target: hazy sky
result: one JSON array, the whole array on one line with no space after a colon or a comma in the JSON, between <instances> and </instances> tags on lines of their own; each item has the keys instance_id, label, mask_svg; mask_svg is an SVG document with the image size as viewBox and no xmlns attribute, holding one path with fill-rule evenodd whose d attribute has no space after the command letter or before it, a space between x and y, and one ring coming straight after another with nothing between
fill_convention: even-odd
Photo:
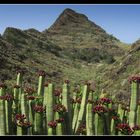
<instances>
[{"instance_id":1,"label":"hazy sky","mask_svg":"<svg viewBox=\"0 0 140 140\"><path fill-rule=\"evenodd\" d=\"M128 43L132 43L136 41L136 40L140 38L140 5L115 5L111 5L113 4L107 5L108 4L102 5L93 4L85 5L76 4L74 5L67 4L63 5L56 5L52 4L52 5L47 4L37 5L38 4L32 5L7 5L9 4L5 5L0 4L0 33L2 34L4 31L6 27L13 27L23 29L34 28L40 31L42 31L45 29L50 27L62 11L66 8L70 8L80 13L87 15L89 19L97 24L107 31L107 33L112 34L119 39L124 42Z\"/></svg>"}]
</instances>

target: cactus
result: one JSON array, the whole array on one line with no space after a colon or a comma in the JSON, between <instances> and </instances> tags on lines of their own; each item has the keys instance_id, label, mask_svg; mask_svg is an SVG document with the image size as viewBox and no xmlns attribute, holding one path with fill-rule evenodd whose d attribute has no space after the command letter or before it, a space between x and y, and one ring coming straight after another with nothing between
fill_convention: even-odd
<instances>
[{"instance_id":1,"label":"cactus","mask_svg":"<svg viewBox=\"0 0 140 140\"><path fill-rule=\"evenodd\" d=\"M95 135L104 135L104 121L103 116L102 116L97 113L96 112L94 117L96 118L94 118L95 128Z\"/></svg>"},{"instance_id":2,"label":"cactus","mask_svg":"<svg viewBox=\"0 0 140 140\"><path fill-rule=\"evenodd\" d=\"M54 85L52 83L48 83L44 85L45 75L44 71L40 71L39 76L38 90L37 95L33 94L36 93L34 89L27 87L25 88L24 93L22 87L22 74L20 71L17 76L17 81L13 91L13 89L9 92L4 84L0 84L0 120L1 124L0 131L0 135L57 135L140 135L140 121L139 117L140 111L140 106L138 101L139 95L139 90L140 76L134 76L130 78L131 86L131 101L129 106L126 106L126 104L119 103L117 109L115 103L111 100L103 89L102 92L99 96L98 92L93 90L91 83L86 83L83 87L79 87L71 93L70 85L68 80L66 80L62 87L62 91L60 88L54 89ZM130 107L130 112L128 111Z\"/></svg>"},{"instance_id":3,"label":"cactus","mask_svg":"<svg viewBox=\"0 0 140 140\"><path fill-rule=\"evenodd\" d=\"M63 85L62 92L63 98L62 103L66 108L67 111L64 116L64 119L66 123L65 122L66 128L66 133L69 135L73 134L72 133L72 113L71 115L72 111L71 108L72 110L70 103L70 95L69 91L70 93L69 88L69 82L67 79Z\"/></svg>"},{"instance_id":4,"label":"cactus","mask_svg":"<svg viewBox=\"0 0 140 140\"><path fill-rule=\"evenodd\" d=\"M41 135L43 134L43 117L45 109L43 106L42 99L38 98L40 99L36 99L36 103L34 107L33 108L34 112L35 110L34 124L34 133L38 135L38 134Z\"/></svg>"},{"instance_id":5,"label":"cactus","mask_svg":"<svg viewBox=\"0 0 140 140\"><path fill-rule=\"evenodd\" d=\"M88 95L88 85L84 85L83 89L82 98L81 105L80 106L80 110L78 116L76 127L75 131L76 133L78 129L80 125L80 124L83 120L86 108L86 102Z\"/></svg>"},{"instance_id":6,"label":"cactus","mask_svg":"<svg viewBox=\"0 0 140 140\"><path fill-rule=\"evenodd\" d=\"M5 95L5 115L6 123L5 121L6 125L6 133L7 135L11 135L12 133L12 125L11 127L12 121L12 108L13 98L12 94L9 94L9 93Z\"/></svg>"},{"instance_id":7,"label":"cactus","mask_svg":"<svg viewBox=\"0 0 140 140\"><path fill-rule=\"evenodd\" d=\"M93 97L93 93L91 92L89 93L88 102L86 108L86 123L87 135L93 135L94 130L92 129L94 129L93 126L93 120L94 122L93 117L93 111L92 113L93 106L93 102L92 101Z\"/></svg>"},{"instance_id":8,"label":"cactus","mask_svg":"<svg viewBox=\"0 0 140 140\"><path fill-rule=\"evenodd\" d=\"M44 103L46 106L46 112L47 122L46 120L47 126L50 132L51 129L49 129L48 123L52 121L54 121L54 113L53 109L54 105L54 96L53 95L54 87L52 83L49 83L48 86L48 88L44 94L46 94L45 97Z\"/></svg>"},{"instance_id":9,"label":"cactus","mask_svg":"<svg viewBox=\"0 0 140 140\"><path fill-rule=\"evenodd\" d=\"M72 123L72 129L74 135L76 124L77 121L80 108L80 104L77 102L74 109L74 113Z\"/></svg>"},{"instance_id":10,"label":"cactus","mask_svg":"<svg viewBox=\"0 0 140 140\"><path fill-rule=\"evenodd\" d=\"M5 105L3 97L5 93L4 92L4 88L1 84L0 86L0 125L1 123L0 130L0 135L3 136L1 135L6 135L6 126L5 113Z\"/></svg>"},{"instance_id":11,"label":"cactus","mask_svg":"<svg viewBox=\"0 0 140 140\"><path fill-rule=\"evenodd\" d=\"M38 91L37 92L38 96L43 96L44 90L44 82L46 73L43 71L39 71L38 74L39 74L39 78L38 87Z\"/></svg>"},{"instance_id":12,"label":"cactus","mask_svg":"<svg viewBox=\"0 0 140 140\"><path fill-rule=\"evenodd\" d=\"M62 124L63 121L60 114L58 112L55 112L55 120L57 120L58 123L57 123L57 126L56 126L56 135L63 135L63 125ZM61 119L61 120L60 120ZM62 120L62 121L61 120Z\"/></svg>"},{"instance_id":13,"label":"cactus","mask_svg":"<svg viewBox=\"0 0 140 140\"><path fill-rule=\"evenodd\" d=\"M136 124L137 118L137 111L136 113L138 106L138 100L139 94L138 96L139 92L139 88L140 78L139 76L133 76L129 79L131 83L131 98L130 107L129 120L129 124L131 128Z\"/></svg>"}]
</instances>

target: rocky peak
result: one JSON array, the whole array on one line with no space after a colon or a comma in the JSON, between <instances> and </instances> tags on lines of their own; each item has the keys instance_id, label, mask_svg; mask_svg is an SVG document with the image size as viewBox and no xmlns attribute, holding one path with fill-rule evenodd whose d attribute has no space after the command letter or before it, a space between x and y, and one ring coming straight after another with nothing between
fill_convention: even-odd
<instances>
[{"instance_id":1,"label":"rocky peak","mask_svg":"<svg viewBox=\"0 0 140 140\"><path fill-rule=\"evenodd\" d=\"M57 31L65 26L80 24L83 22L83 23L88 21L88 19L85 15L78 13L71 9L68 8L64 10L60 15L55 22L49 29L50 32L50 30Z\"/></svg>"}]
</instances>

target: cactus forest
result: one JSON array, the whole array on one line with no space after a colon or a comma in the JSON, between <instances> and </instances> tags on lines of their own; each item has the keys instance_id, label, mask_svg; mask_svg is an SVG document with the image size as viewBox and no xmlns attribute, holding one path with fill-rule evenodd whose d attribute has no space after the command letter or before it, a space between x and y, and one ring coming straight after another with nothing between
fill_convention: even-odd
<instances>
[{"instance_id":1,"label":"cactus forest","mask_svg":"<svg viewBox=\"0 0 140 140\"><path fill-rule=\"evenodd\" d=\"M20 69L17 73L17 79L16 84L12 87L7 87L5 83L1 83L0 86L0 135L89 135L87 136L94 135L140 135L140 104L138 99L139 93L140 75L133 75L128 78L130 84L131 94L130 103L126 105L124 102L118 101L112 96L107 95L102 92L97 94L97 91L92 82L87 81L71 91L70 89L71 85L69 79L65 80L61 88L56 88L54 84L50 81L45 81L46 72L40 70L38 73L38 86L35 90L32 86L24 87L22 83L22 79L24 75Z\"/></svg>"}]
</instances>

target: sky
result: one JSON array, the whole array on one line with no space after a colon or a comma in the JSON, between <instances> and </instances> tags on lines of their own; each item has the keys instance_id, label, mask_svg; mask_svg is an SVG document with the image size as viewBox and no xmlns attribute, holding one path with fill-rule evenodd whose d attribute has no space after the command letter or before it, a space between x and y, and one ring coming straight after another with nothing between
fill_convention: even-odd
<instances>
[{"instance_id":1,"label":"sky","mask_svg":"<svg viewBox=\"0 0 140 140\"><path fill-rule=\"evenodd\" d=\"M70 8L74 10L79 13L85 14L88 18L88 19L92 21L103 28L107 33L111 34L116 37L121 41L127 43L133 43L140 38L140 6L139 4L135 5L119 4L103 4L105 5L97 4L73 4L75 5L67 4L62 4L64 5L56 4L39 4L41 5L35 4L26 4L22 5L18 4L17 5L11 4L12 5L7 4L3 5L4 4L0 4L0 34L4 34L3 33L7 26L8 27L12 27L19 28L23 30L31 28L34 28L40 31L42 31L48 28L54 23L57 18L62 12L65 8Z\"/></svg>"}]
</instances>

